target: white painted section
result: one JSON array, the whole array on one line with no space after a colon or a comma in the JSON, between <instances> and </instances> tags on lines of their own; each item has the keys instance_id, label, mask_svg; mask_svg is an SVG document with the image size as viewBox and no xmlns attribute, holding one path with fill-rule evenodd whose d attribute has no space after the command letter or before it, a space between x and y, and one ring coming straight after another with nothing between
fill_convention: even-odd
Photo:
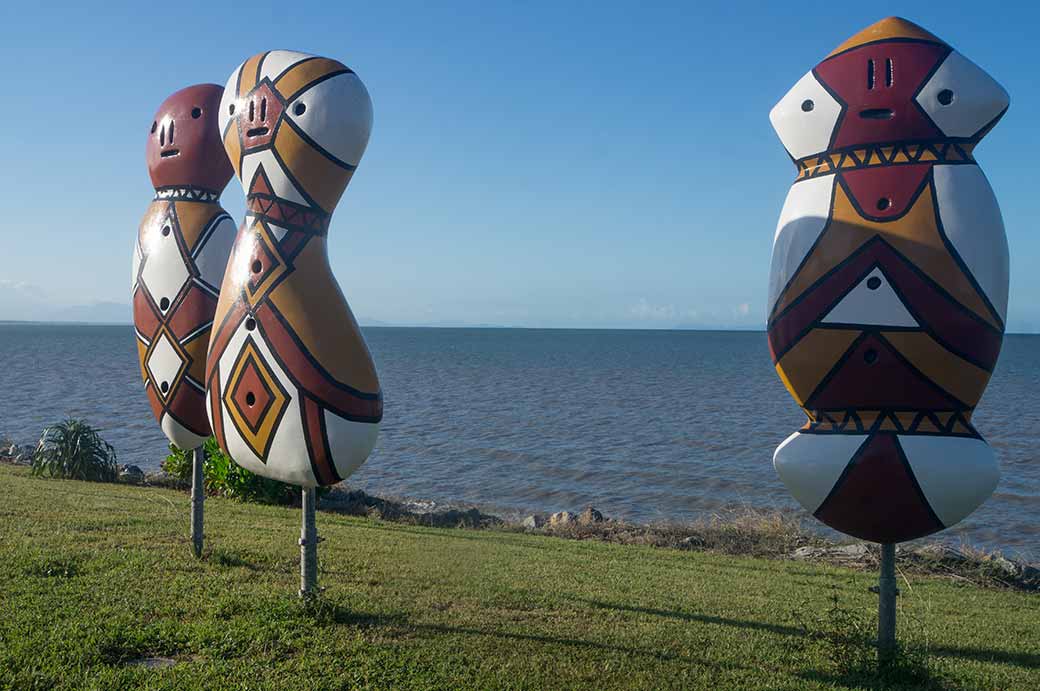
<instances>
[{"instance_id":1,"label":"white painted section","mask_svg":"<svg viewBox=\"0 0 1040 691\"><path fill-rule=\"evenodd\" d=\"M781 291L787 284L826 226L830 210L836 176L829 175L798 182L791 187L784 204L774 237L769 289L769 310L774 307Z\"/></svg>"},{"instance_id":2,"label":"white painted section","mask_svg":"<svg viewBox=\"0 0 1040 691\"><path fill-rule=\"evenodd\" d=\"M849 462L869 435L856 435L834 434L824 435L796 432L786 439L775 451L773 461L776 472L797 501L812 514L817 510L829 494Z\"/></svg>"},{"instance_id":3,"label":"white painted section","mask_svg":"<svg viewBox=\"0 0 1040 691\"><path fill-rule=\"evenodd\" d=\"M933 511L945 527L950 527L969 515L989 497L996 487L1000 476L999 467L992 449L982 440L972 438L916 435L901 435L897 437L906 455L915 477Z\"/></svg>"},{"instance_id":4,"label":"white painted section","mask_svg":"<svg viewBox=\"0 0 1040 691\"><path fill-rule=\"evenodd\" d=\"M131 296L133 295L138 283L138 273L140 268L141 258L141 253L139 241L135 238L132 254L131 285Z\"/></svg>"},{"instance_id":5,"label":"white painted section","mask_svg":"<svg viewBox=\"0 0 1040 691\"><path fill-rule=\"evenodd\" d=\"M770 120L782 143L793 158L798 159L827 149L841 113L841 106L826 90L810 71L798 81L790 91L774 106L769 115ZM803 104L806 100L812 101L813 107L808 111L803 110Z\"/></svg>"},{"instance_id":6,"label":"white painted section","mask_svg":"<svg viewBox=\"0 0 1040 691\"><path fill-rule=\"evenodd\" d=\"M172 230L169 234L164 236L161 230L168 222L164 219L145 230L142 240L143 244L142 252L143 270L141 274L141 281L157 305L165 298L172 302L190 276L188 269Z\"/></svg>"},{"instance_id":7,"label":"white painted section","mask_svg":"<svg viewBox=\"0 0 1040 691\"><path fill-rule=\"evenodd\" d=\"M378 436L379 424L358 422L347 420L329 411L325 411L325 422L334 464L339 475L345 479L366 461L374 447Z\"/></svg>"},{"instance_id":8,"label":"white painted section","mask_svg":"<svg viewBox=\"0 0 1040 691\"><path fill-rule=\"evenodd\" d=\"M271 184L272 191L276 196L302 204L309 205L305 199L285 174L282 168L270 149L265 149L245 155L242 162L242 172L241 181L245 194L249 193L249 186L258 166L262 164L265 172Z\"/></svg>"},{"instance_id":9,"label":"white painted section","mask_svg":"<svg viewBox=\"0 0 1040 691\"><path fill-rule=\"evenodd\" d=\"M221 100L219 108L219 126L222 137L226 132L228 125L234 116L230 112L230 107L233 103L237 114L240 105L239 100L236 95L238 80L244 61L231 74L226 84Z\"/></svg>"},{"instance_id":10,"label":"white painted section","mask_svg":"<svg viewBox=\"0 0 1040 691\"><path fill-rule=\"evenodd\" d=\"M933 168L940 220L946 235L1002 319L1006 318L1009 284L1009 251L1000 209L988 180L977 165L938 165Z\"/></svg>"},{"instance_id":11,"label":"white painted section","mask_svg":"<svg viewBox=\"0 0 1040 691\"><path fill-rule=\"evenodd\" d=\"M1009 96L1003 87L978 66L954 50L948 56L918 94L917 101L947 137L971 137L991 121L1009 105ZM948 106L941 104L938 99L939 92L949 89L953 94L953 99Z\"/></svg>"},{"instance_id":12,"label":"white painted section","mask_svg":"<svg viewBox=\"0 0 1040 691\"><path fill-rule=\"evenodd\" d=\"M183 450L191 450L205 443L206 438L195 434L184 427L168 414L168 413L164 413L162 417L160 425L166 437L179 448Z\"/></svg>"},{"instance_id":13,"label":"white painted section","mask_svg":"<svg viewBox=\"0 0 1040 691\"><path fill-rule=\"evenodd\" d=\"M161 398L166 399L173 389L174 381L178 372L185 362L165 334L161 332L145 363L157 392ZM167 382L168 388L165 394L160 387L162 382Z\"/></svg>"},{"instance_id":14,"label":"white painted section","mask_svg":"<svg viewBox=\"0 0 1040 691\"><path fill-rule=\"evenodd\" d=\"M919 326L893 288L888 278L879 267L876 267L837 303L822 321L826 323L834 323L879 326L914 327ZM875 289L870 289L871 279L881 282Z\"/></svg>"},{"instance_id":15,"label":"white painted section","mask_svg":"<svg viewBox=\"0 0 1040 691\"><path fill-rule=\"evenodd\" d=\"M237 233L236 225L230 216L224 215L220 219L201 247L195 250L195 264L199 271L201 280L211 287L213 291L219 292L223 278Z\"/></svg>"},{"instance_id":16,"label":"white painted section","mask_svg":"<svg viewBox=\"0 0 1040 691\"><path fill-rule=\"evenodd\" d=\"M304 131L315 143L338 160L351 165L357 165L366 149L372 126L373 117L371 100L365 86L355 74L345 73L322 81L304 92L294 100L286 105L285 115ZM296 115L295 108L297 103L302 103L307 107L301 115Z\"/></svg>"},{"instance_id":17,"label":"white painted section","mask_svg":"<svg viewBox=\"0 0 1040 691\"><path fill-rule=\"evenodd\" d=\"M281 241L289 230L281 226L268 222L267 225L268 228L276 240Z\"/></svg>"},{"instance_id":18,"label":"white painted section","mask_svg":"<svg viewBox=\"0 0 1040 691\"><path fill-rule=\"evenodd\" d=\"M272 80L276 79L285 69L303 60L314 56L309 54L300 52L284 50L273 50L264 57L260 72L260 80L266 77Z\"/></svg>"}]
</instances>

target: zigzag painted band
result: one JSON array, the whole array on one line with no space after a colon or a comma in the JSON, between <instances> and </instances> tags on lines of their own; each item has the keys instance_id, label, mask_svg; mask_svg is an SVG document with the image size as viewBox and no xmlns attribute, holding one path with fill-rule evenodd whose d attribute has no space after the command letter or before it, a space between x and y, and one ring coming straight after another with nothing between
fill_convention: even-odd
<instances>
[{"instance_id":1,"label":"zigzag painted band","mask_svg":"<svg viewBox=\"0 0 1040 691\"><path fill-rule=\"evenodd\" d=\"M302 231L313 235L326 236L331 216L313 207L303 205L272 195L254 193L249 195L247 199L247 213L257 218L288 229Z\"/></svg>"},{"instance_id":2,"label":"zigzag painted band","mask_svg":"<svg viewBox=\"0 0 1040 691\"><path fill-rule=\"evenodd\" d=\"M980 436L971 423L971 411L876 410L805 410L809 420L801 430L804 433L827 434L873 434L879 432L893 432L901 434L915 434L971 437L976 438Z\"/></svg>"},{"instance_id":3,"label":"zigzag painted band","mask_svg":"<svg viewBox=\"0 0 1040 691\"><path fill-rule=\"evenodd\" d=\"M192 186L164 186L156 189L153 201L185 201L208 202L218 202L220 197L220 192Z\"/></svg>"},{"instance_id":4,"label":"zigzag painted band","mask_svg":"<svg viewBox=\"0 0 1040 691\"><path fill-rule=\"evenodd\" d=\"M944 140L939 141L908 144L879 144L811 155L795 162L799 172L795 182L834 173L838 171L863 169L872 167L922 163L959 164L975 164L972 154L975 143L961 142L957 143Z\"/></svg>"}]
</instances>

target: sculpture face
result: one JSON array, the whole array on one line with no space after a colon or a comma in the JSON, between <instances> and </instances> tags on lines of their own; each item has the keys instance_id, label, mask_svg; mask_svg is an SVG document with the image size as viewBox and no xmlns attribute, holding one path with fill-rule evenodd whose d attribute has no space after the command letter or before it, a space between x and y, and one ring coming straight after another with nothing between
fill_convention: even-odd
<instances>
[{"instance_id":1,"label":"sculpture face","mask_svg":"<svg viewBox=\"0 0 1040 691\"><path fill-rule=\"evenodd\" d=\"M230 163L223 153L218 126L218 111L223 89L216 84L203 84L185 88L168 97L159 108L152 123L147 143L146 156L149 172L154 187L193 186L220 193L233 175Z\"/></svg>"},{"instance_id":2,"label":"sculpture face","mask_svg":"<svg viewBox=\"0 0 1040 691\"><path fill-rule=\"evenodd\" d=\"M134 250L131 291L137 342L143 382L153 413L170 441L185 450L201 445L211 432L205 409L205 381L206 352L219 289L235 235L234 222L217 202L231 175L231 167L220 143L216 112L222 91L218 85L206 84L186 88L169 97L160 108L146 148L146 158L156 193L140 226Z\"/></svg>"},{"instance_id":3,"label":"sculpture face","mask_svg":"<svg viewBox=\"0 0 1040 691\"><path fill-rule=\"evenodd\" d=\"M224 146L245 191L247 215L240 229L222 288L207 368L208 408L214 433L222 448L239 464L261 475L308 487L337 483L364 462L374 445L382 415L382 397L375 368L359 328L330 270L325 239L329 220L366 147L372 122L372 107L365 87L351 70L335 60L286 51L272 51L251 57L232 74L219 109Z\"/></svg>"},{"instance_id":4,"label":"sculpture face","mask_svg":"<svg viewBox=\"0 0 1040 691\"><path fill-rule=\"evenodd\" d=\"M972 157L974 147L1007 110L1007 94L989 76L922 28L893 17L858 33L802 78L769 115L799 172L783 209L774 242L770 289L769 344L778 373L810 421L777 449L773 464L789 489L816 517L840 531L881 543L914 539L952 525L973 511L993 491L999 475L993 453L971 425L971 413L982 395L999 354L1007 305L1008 257L1002 222L991 188Z\"/></svg>"}]
</instances>

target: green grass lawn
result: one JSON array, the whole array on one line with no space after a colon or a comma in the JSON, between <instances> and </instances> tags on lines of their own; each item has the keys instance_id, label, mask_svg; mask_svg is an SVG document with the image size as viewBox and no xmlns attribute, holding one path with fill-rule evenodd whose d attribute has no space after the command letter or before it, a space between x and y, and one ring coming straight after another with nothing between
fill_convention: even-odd
<instances>
[{"instance_id":1,"label":"green grass lawn","mask_svg":"<svg viewBox=\"0 0 1040 691\"><path fill-rule=\"evenodd\" d=\"M297 600L299 511L210 498L206 505L207 548L203 560L192 558L188 538L189 497L176 491L32 478L25 470L0 465L0 689L236 688L253 689L647 688L874 688L877 684L862 645L804 633L805 620L823 619L810 629L846 631L868 624L876 609L872 575L828 567L501 532L427 528L319 513L321 583L326 589L317 606ZM900 599L900 635L913 641L906 665L888 676L897 687L1040 689L1040 596L913 576ZM152 669L133 662L148 657L173 658L175 665Z\"/></svg>"}]
</instances>

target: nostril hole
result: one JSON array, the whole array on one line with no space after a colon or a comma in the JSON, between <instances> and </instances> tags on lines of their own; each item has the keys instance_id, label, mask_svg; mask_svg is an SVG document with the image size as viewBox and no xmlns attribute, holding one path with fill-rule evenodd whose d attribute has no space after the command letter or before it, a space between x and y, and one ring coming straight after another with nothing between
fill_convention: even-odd
<instances>
[{"instance_id":1,"label":"nostril hole","mask_svg":"<svg viewBox=\"0 0 1040 691\"><path fill-rule=\"evenodd\" d=\"M232 102L232 104L229 104L229 109L228 107L229 115L234 115L235 111L235 106Z\"/></svg>"},{"instance_id":2,"label":"nostril hole","mask_svg":"<svg viewBox=\"0 0 1040 691\"><path fill-rule=\"evenodd\" d=\"M245 326L248 331L253 331L256 327L256 321L252 318L248 318L245 323Z\"/></svg>"},{"instance_id":3,"label":"nostril hole","mask_svg":"<svg viewBox=\"0 0 1040 691\"><path fill-rule=\"evenodd\" d=\"M891 200L886 197L881 197L877 202L876 206L879 211L884 211L890 208L892 204Z\"/></svg>"},{"instance_id":4,"label":"nostril hole","mask_svg":"<svg viewBox=\"0 0 1040 691\"><path fill-rule=\"evenodd\" d=\"M880 287L882 282L879 277L874 276L868 279L867 283L867 287L871 290L876 290Z\"/></svg>"},{"instance_id":5,"label":"nostril hole","mask_svg":"<svg viewBox=\"0 0 1040 691\"><path fill-rule=\"evenodd\" d=\"M163 146L165 145L165 126L163 126L160 131L160 145Z\"/></svg>"},{"instance_id":6,"label":"nostril hole","mask_svg":"<svg viewBox=\"0 0 1040 691\"><path fill-rule=\"evenodd\" d=\"M266 121L267 105L267 99L263 98L261 102L260 115L260 121Z\"/></svg>"},{"instance_id":7,"label":"nostril hole","mask_svg":"<svg viewBox=\"0 0 1040 691\"><path fill-rule=\"evenodd\" d=\"M162 228L161 233L164 236L169 236L169 235L171 231L170 226L167 225Z\"/></svg>"},{"instance_id":8,"label":"nostril hole","mask_svg":"<svg viewBox=\"0 0 1040 691\"><path fill-rule=\"evenodd\" d=\"M298 116L302 115L306 110L306 106L303 102L298 102L293 109L294 114ZM803 104L803 111L804 109L804 102ZM810 103L812 101L806 101Z\"/></svg>"},{"instance_id":9,"label":"nostril hole","mask_svg":"<svg viewBox=\"0 0 1040 691\"><path fill-rule=\"evenodd\" d=\"M250 407L254 406L255 402L256 402L256 398L253 392L248 392L246 396L246 404Z\"/></svg>"},{"instance_id":10,"label":"nostril hole","mask_svg":"<svg viewBox=\"0 0 1040 691\"><path fill-rule=\"evenodd\" d=\"M201 117L202 111L199 107L194 107L191 112L191 116L193 119L197 119Z\"/></svg>"},{"instance_id":11,"label":"nostril hole","mask_svg":"<svg viewBox=\"0 0 1040 691\"><path fill-rule=\"evenodd\" d=\"M249 120L251 123L254 119L255 113L255 102L251 100L249 104Z\"/></svg>"},{"instance_id":12,"label":"nostril hole","mask_svg":"<svg viewBox=\"0 0 1040 691\"><path fill-rule=\"evenodd\" d=\"M937 95L937 99L940 104L944 106L948 106L953 102L954 98L954 94L952 90L948 89L942 89Z\"/></svg>"},{"instance_id":13,"label":"nostril hole","mask_svg":"<svg viewBox=\"0 0 1040 691\"><path fill-rule=\"evenodd\" d=\"M260 260L256 260L252 263L251 268L253 273L260 273L262 269L262 264Z\"/></svg>"},{"instance_id":14,"label":"nostril hole","mask_svg":"<svg viewBox=\"0 0 1040 691\"><path fill-rule=\"evenodd\" d=\"M160 390L165 394L169 389L169 385L167 381L162 381L160 385Z\"/></svg>"},{"instance_id":15,"label":"nostril hole","mask_svg":"<svg viewBox=\"0 0 1040 691\"><path fill-rule=\"evenodd\" d=\"M170 303L168 298L165 297L160 300L160 309L165 312L169 307Z\"/></svg>"},{"instance_id":16,"label":"nostril hole","mask_svg":"<svg viewBox=\"0 0 1040 691\"><path fill-rule=\"evenodd\" d=\"M175 128L175 121L172 121L170 125L169 136L169 142L171 145L174 144Z\"/></svg>"},{"instance_id":17,"label":"nostril hole","mask_svg":"<svg viewBox=\"0 0 1040 691\"><path fill-rule=\"evenodd\" d=\"M878 353L875 349L871 348L864 352L863 356L864 360L868 365L873 364L877 361L878 357Z\"/></svg>"},{"instance_id":18,"label":"nostril hole","mask_svg":"<svg viewBox=\"0 0 1040 691\"><path fill-rule=\"evenodd\" d=\"M157 122L153 120L150 131L153 135L156 132L157 128Z\"/></svg>"}]
</instances>

